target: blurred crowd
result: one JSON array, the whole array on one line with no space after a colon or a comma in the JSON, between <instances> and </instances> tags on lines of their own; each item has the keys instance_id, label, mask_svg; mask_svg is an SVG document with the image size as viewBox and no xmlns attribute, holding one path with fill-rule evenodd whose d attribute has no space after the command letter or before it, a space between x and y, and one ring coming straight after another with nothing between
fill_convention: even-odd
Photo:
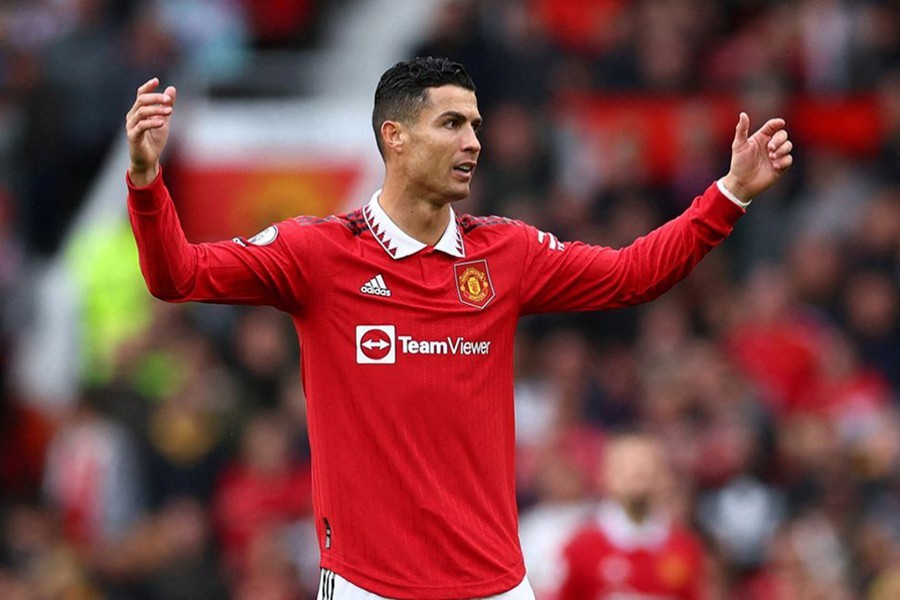
<instances>
[{"instance_id":1,"label":"blurred crowd","mask_svg":"<svg viewBox=\"0 0 900 600\"><path fill-rule=\"evenodd\" d=\"M878 137L866 151L817 146L814 136L795 147L795 166L777 186L753 203L732 237L668 295L643 307L593 314L533 317L522 322L517 338L516 395L521 538L538 598L565 598L573 558L589 527L621 500L609 478L616 439L637 432L653 457L654 507L700 550L702 567L678 572L712 598L796 600L900 598L900 4L887 0L583 0L451 0L441 5L412 55L446 55L467 65L474 78L485 123L475 192L460 210L521 218L564 239L621 247L678 212L728 167L729 138L706 140L667 177L654 177L643 168L645 157L624 143L597 173L553 115L570 97L686 97L698 93L735 94L758 124L800 97L870 97L879 119ZM269 309L154 304L150 327L117 349L108 373L78 391L79 402L59 415L42 413L12 385L4 363L0 385L0 598L315 598L318 559L310 513L310 467L297 344L288 319ZM226 71L238 50L309 45L314 29L315 2L46 0L0 3L0 299L5 340L15 340L14 289L29 261L53 251L120 125L135 83L191 60Z\"/></svg>"},{"instance_id":2,"label":"blurred crowd","mask_svg":"<svg viewBox=\"0 0 900 600\"><path fill-rule=\"evenodd\" d=\"M0 207L14 213L20 242L29 252L46 255L55 251L113 139L121 132L123 116L133 102L135 83L147 80L149 72L165 79L186 65L198 73L226 78L239 76L248 52L273 48L294 49L307 47L315 42L318 4L315 0L115 0L13 0L0 3L0 122L4 123L0 137Z\"/></svg>"}]
</instances>

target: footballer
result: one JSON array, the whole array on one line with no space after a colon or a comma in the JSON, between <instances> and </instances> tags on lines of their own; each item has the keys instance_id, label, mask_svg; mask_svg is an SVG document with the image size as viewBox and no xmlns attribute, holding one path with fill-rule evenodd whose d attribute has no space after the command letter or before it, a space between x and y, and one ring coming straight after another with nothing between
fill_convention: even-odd
<instances>
[{"instance_id":1,"label":"footballer","mask_svg":"<svg viewBox=\"0 0 900 600\"><path fill-rule=\"evenodd\" d=\"M772 185L790 167L792 146L782 119L771 119L750 136L748 115L740 113L734 137L729 172L702 192L684 213L621 250L566 241L516 220L458 214L452 204L468 196L481 151L478 131L482 121L472 80L462 65L440 58L419 58L391 66L380 79L374 97L373 128L386 170L381 188L357 210L325 218L301 216L272 225L254 237L194 245L186 239L159 167L178 93L170 86L161 91L155 77L141 86L125 121L131 161L127 174L128 208L146 284L153 295L168 302L196 301L275 306L291 317L303 350L301 367L312 453L313 501L322 570L319 598L532 599L518 540L514 469L513 338L519 316L536 313L601 310L651 301L690 273L701 258L726 238L753 198Z\"/></svg>"}]
</instances>

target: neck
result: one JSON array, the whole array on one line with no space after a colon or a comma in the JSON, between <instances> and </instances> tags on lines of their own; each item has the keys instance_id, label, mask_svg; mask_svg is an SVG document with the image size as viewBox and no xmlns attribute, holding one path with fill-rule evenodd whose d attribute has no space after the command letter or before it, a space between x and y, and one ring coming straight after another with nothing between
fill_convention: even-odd
<instances>
[{"instance_id":1,"label":"neck","mask_svg":"<svg viewBox=\"0 0 900 600\"><path fill-rule=\"evenodd\" d=\"M378 200L382 208L395 224L411 237L427 245L434 245L440 240L449 223L450 215L450 202L431 199L416 192L401 184L397 184L394 179L387 177Z\"/></svg>"},{"instance_id":2,"label":"neck","mask_svg":"<svg viewBox=\"0 0 900 600\"><path fill-rule=\"evenodd\" d=\"M639 525L644 523L648 518L652 511L651 503L646 499L640 498L642 499L629 499L621 501L620 503L627 515L634 523Z\"/></svg>"}]
</instances>

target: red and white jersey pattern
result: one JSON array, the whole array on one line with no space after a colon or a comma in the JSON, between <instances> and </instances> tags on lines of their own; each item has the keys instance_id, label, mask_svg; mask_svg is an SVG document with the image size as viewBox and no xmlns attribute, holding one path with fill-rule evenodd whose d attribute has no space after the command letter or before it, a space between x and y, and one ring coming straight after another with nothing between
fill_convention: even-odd
<instances>
[{"instance_id":1,"label":"red and white jersey pattern","mask_svg":"<svg viewBox=\"0 0 900 600\"><path fill-rule=\"evenodd\" d=\"M555 600L698 600L704 597L704 554L699 540L689 530L675 525L661 517L652 517L642 524L633 523L618 504L606 503L599 509L595 520L576 533L564 550L564 580Z\"/></svg>"},{"instance_id":2,"label":"red and white jersey pattern","mask_svg":"<svg viewBox=\"0 0 900 600\"><path fill-rule=\"evenodd\" d=\"M383 212L376 194L364 207L344 215L325 218L300 217L276 224L252 238L192 245L185 238L168 192L160 178L144 188L130 188L129 212L138 245L142 271L151 293L170 301L198 301L273 305L291 315L302 347L302 377L308 405L308 426L313 455L313 496L323 567L378 595L396 598L468 598L489 596L511 589L523 580L524 566L518 542L514 479L513 339L518 317L528 313L612 308L651 300L688 274L701 257L726 237L743 211L712 185L683 215L621 250L564 242L515 220L452 214L441 240L431 247L408 236Z\"/></svg>"}]
</instances>

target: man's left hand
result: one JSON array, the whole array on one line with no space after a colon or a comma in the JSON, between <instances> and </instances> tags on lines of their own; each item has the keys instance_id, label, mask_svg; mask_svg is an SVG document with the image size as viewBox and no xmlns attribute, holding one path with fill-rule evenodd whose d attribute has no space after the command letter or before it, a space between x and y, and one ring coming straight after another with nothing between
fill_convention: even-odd
<instances>
[{"instance_id":1,"label":"man's left hand","mask_svg":"<svg viewBox=\"0 0 900 600\"><path fill-rule=\"evenodd\" d=\"M793 146L786 131L784 119L778 118L770 119L749 138L749 116L741 111L732 146L732 154L730 170L722 182L729 191L743 201L749 201L775 183L791 166L793 159L791 153Z\"/></svg>"}]
</instances>

